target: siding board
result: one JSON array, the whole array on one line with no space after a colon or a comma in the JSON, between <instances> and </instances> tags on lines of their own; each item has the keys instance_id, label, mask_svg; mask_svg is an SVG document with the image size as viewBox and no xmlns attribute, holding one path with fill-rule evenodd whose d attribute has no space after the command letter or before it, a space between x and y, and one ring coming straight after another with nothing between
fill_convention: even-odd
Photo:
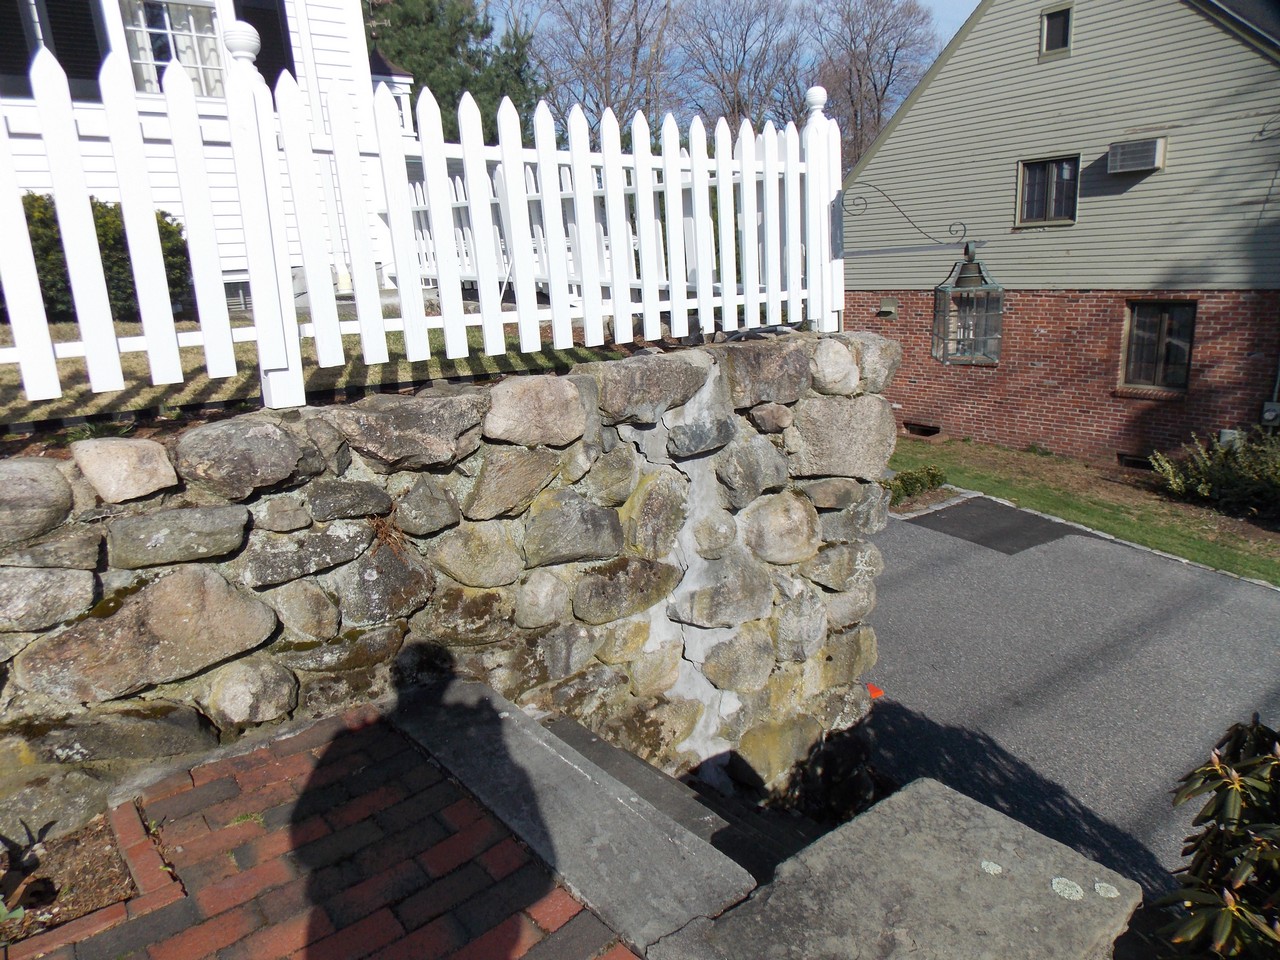
<instances>
[{"instance_id":1,"label":"siding board","mask_svg":"<svg viewBox=\"0 0 1280 960\"><path fill-rule=\"evenodd\" d=\"M1181 288L1280 287L1280 180L1273 142L1259 136L1280 105L1280 68L1181 0L1076 0L1071 56L1042 63L1037 60L1039 2L993 0L847 189L867 200L866 212L854 217L846 204L846 280L851 289L926 288L939 283L958 255L955 249L885 255L884 249L919 246L925 240L867 183L885 192L929 234L946 239L949 223L967 223L969 239L984 241L980 256L1000 282L1011 288ZM1015 229L1019 161L1080 154L1082 190L1073 226ZM1113 177L1105 173L1105 152L1112 141L1156 135L1168 136L1167 169L1144 176Z\"/></svg>"}]
</instances>

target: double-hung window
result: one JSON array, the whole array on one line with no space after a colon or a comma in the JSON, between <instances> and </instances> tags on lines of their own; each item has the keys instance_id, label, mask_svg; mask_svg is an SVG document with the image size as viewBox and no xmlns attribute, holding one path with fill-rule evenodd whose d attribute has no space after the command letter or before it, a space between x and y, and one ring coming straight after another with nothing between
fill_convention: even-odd
<instances>
[{"instance_id":1,"label":"double-hung window","mask_svg":"<svg viewBox=\"0 0 1280 960\"><path fill-rule=\"evenodd\" d=\"M1196 308L1194 301L1174 301L1168 302L1139 301L1131 303L1125 363L1125 385L1181 390L1187 388L1194 332Z\"/></svg>"},{"instance_id":2,"label":"double-hung window","mask_svg":"<svg viewBox=\"0 0 1280 960\"><path fill-rule=\"evenodd\" d=\"M140 92L159 92L164 69L172 62L180 63L190 76L197 95L217 97L224 95L222 62L219 53L214 11L211 5L141 0L121 0L121 8L136 87Z\"/></svg>"},{"instance_id":3,"label":"double-hung window","mask_svg":"<svg viewBox=\"0 0 1280 960\"><path fill-rule=\"evenodd\" d=\"M1020 168L1019 224L1070 224L1076 220L1078 190L1079 156L1022 162Z\"/></svg>"},{"instance_id":4,"label":"double-hung window","mask_svg":"<svg viewBox=\"0 0 1280 960\"><path fill-rule=\"evenodd\" d=\"M72 98L78 100L99 100L98 75L107 45L105 28L97 0L0 0L0 95L31 97L28 71L31 61L38 48L45 47L52 51L67 77Z\"/></svg>"}]
</instances>

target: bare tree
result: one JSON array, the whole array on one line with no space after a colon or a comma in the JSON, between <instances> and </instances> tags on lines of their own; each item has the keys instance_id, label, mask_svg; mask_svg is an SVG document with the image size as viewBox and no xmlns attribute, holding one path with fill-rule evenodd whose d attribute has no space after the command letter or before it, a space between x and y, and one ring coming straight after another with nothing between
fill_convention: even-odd
<instances>
[{"instance_id":1,"label":"bare tree","mask_svg":"<svg viewBox=\"0 0 1280 960\"><path fill-rule=\"evenodd\" d=\"M673 43L677 56L680 92L688 112L701 114L709 123L726 116L735 132L743 119L748 119L758 130L768 119L779 125L803 119L806 74L813 69L798 13L791 0L683 0L674 22Z\"/></svg>"},{"instance_id":2,"label":"bare tree","mask_svg":"<svg viewBox=\"0 0 1280 960\"><path fill-rule=\"evenodd\" d=\"M651 119L676 106L672 98L670 72L670 27L673 14L671 0L543 0L532 41L532 55L550 103L562 119L573 105L581 102L595 135L603 110L611 107L624 126L638 110Z\"/></svg>"},{"instance_id":3,"label":"bare tree","mask_svg":"<svg viewBox=\"0 0 1280 960\"><path fill-rule=\"evenodd\" d=\"M855 164L928 68L939 48L931 13L916 0L818 0L809 17L810 32L821 54L817 81L827 87L830 97L827 112L841 123L843 138L843 159L846 169Z\"/></svg>"}]
</instances>

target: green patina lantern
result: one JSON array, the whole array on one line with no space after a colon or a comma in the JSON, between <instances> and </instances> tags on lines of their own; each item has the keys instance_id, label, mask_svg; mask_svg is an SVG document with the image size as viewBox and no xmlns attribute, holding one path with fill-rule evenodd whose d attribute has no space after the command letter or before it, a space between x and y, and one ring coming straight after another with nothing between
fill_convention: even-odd
<instances>
[{"instance_id":1,"label":"green patina lantern","mask_svg":"<svg viewBox=\"0 0 1280 960\"><path fill-rule=\"evenodd\" d=\"M976 248L972 242L964 246L964 260L956 262L945 281L935 288L935 309L932 342L932 357L946 364L993 364L999 361L1002 328L1003 288L990 277L983 264L975 259Z\"/></svg>"}]
</instances>

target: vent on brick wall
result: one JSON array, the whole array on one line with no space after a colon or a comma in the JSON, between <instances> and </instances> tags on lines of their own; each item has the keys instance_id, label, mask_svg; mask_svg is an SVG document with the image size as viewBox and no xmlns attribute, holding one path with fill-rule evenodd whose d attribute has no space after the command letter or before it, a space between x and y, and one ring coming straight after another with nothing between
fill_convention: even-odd
<instances>
[{"instance_id":1,"label":"vent on brick wall","mask_svg":"<svg viewBox=\"0 0 1280 960\"><path fill-rule=\"evenodd\" d=\"M1112 174L1152 171L1164 169L1165 163L1166 137L1120 142L1110 144L1107 157L1107 173Z\"/></svg>"}]
</instances>

